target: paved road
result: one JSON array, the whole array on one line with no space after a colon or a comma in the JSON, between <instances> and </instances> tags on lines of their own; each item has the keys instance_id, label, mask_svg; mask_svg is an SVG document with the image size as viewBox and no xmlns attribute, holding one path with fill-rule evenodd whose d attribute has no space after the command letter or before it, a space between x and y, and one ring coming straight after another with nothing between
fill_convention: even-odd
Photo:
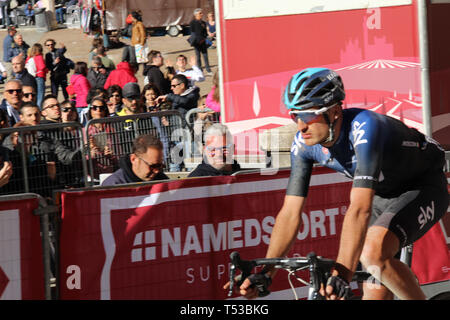
<instances>
[{"instance_id":1,"label":"paved road","mask_svg":"<svg viewBox=\"0 0 450 320\"><path fill-rule=\"evenodd\" d=\"M44 45L46 39L52 38L58 43L64 43L67 48L66 56L74 61L88 61L87 57L90 50L93 37L84 33L79 29L60 29L47 32L38 32L35 28L23 27L19 27L18 30L23 36L24 40L31 46L35 43L38 42ZM186 41L187 36L172 37L166 36L152 36L150 39L150 49L158 50L162 52L165 59L169 59L174 63L178 54L183 54L188 57L195 54L193 50ZM201 91L201 95L209 93L212 83L212 77L206 77L206 81L198 83ZM116 64L119 63L122 55L122 48L109 50L108 55ZM217 54L216 49L208 49L210 63L214 73L217 69ZM7 33L3 28L0 32L0 48L1 58L3 55L3 40ZM142 88L143 80L142 69L136 74ZM129 44L129 40L125 39L121 39L122 43ZM3 95L3 85L0 85L0 94ZM47 78L47 90L49 90L49 81ZM61 93L59 98L62 99Z\"/></svg>"}]
</instances>

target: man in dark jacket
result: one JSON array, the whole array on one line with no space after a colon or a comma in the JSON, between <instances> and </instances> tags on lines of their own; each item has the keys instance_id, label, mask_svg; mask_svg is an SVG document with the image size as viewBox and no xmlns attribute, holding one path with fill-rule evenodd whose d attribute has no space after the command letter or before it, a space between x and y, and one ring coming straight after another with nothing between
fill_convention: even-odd
<instances>
[{"instance_id":1,"label":"man in dark jacket","mask_svg":"<svg viewBox=\"0 0 450 320\"><path fill-rule=\"evenodd\" d=\"M51 91L53 95L58 96L58 90L60 86L63 93L64 99L68 99L69 97L66 89L68 84L67 79L67 75L70 71L70 68L68 64L69 61L65 58L64 54L67 49L63 44L60 45L61 47L57 49L55 48L56 42L52 39L48 39L45 41L45 45L49 51L45 56L45 63L47 68L50 72Z\"/></svg>"},{"instance_id":2,"label":"man in dark jacket","mask_svg":"<svg viewBox=\"0 0 450 320\"><path fill-rule=\"evenodd\" d=\"M154 84L162 94L168 94L170 91L170 79L163 74L160 68L164 63L164 59L159 51L151 50L148 56L150 65L145 66L143 73L144 76L147 77L148 82ZM170 76L176 73L173 67L167 67L167 71Z\"/></svg>"},{"instance_id":3,"label":"man in dark jacket","mask_svg":"<svg viewBox=\"0 0 450 320\"><path fill-rule=\"evenodd\" d=\"M164 165L163 160L163 146L160 140L156 137L150 134L145 134L137 137L133 142L132 153L122 158L119 163L120 169L115 172L105 180L103 181L102 186L109 186L121 184L144 182L170 179L163 172Z\"/></svg>"},{"instance_id":4,"label":"man in dark jacket","mask_svg":"<svg viewBox=\"0 0 450 320\"><path fill-rule=\"evenodd\" d=\"M94 57L92 60L91 67L88 71L87 78L90 84L91 84L91 88L94 88L103 89L110 72L107 68L104 67L102 61L100 57Z\"/></svg>"},{"instance_id":5,"label":"man in dark jacket","mask_svg":"<svg viewBox=\"0 0 450 320\"><path fill-rule=\"evenodd\" d=\"M25 61L22 55L18 55L13 58L12 59L12 75L13 79L16 79L21 81L23 86L29 86L33 87L36 92L37 88L37 83L35 79L28 71L25 67Z\"/></svg>"},{"instance_id":6,"label":"man in dark jacket","mask_svg":"<svg viewBox=\"0 0 450 320\"><path fill-rule=\"evenodd\" d=\"M203 14L202 9L198 8L194 10L194 19L190 23L191 37L193 38L193 42L191 44L195 50L197 62L197 66L201 69L202 67L201 58L201 54L205 63L206 75L212 75L209 63L207 48L206 39L208 35L207 30L206 22L202 20Z\"/></svg>"},{"instance_id":7,"label":"man in dark jacket","mask_svg":"<svg viewBox=\"0 0 450 320\"><path fill-rule=\"evenodd\" d=\"M226 126L218 123L215 123L208 128L205 133L204 136L205 145L203 155L204 155L202 163L197 166L187 177L213 176L217 176L230 175L240 170L240 166L233 158L234 150L233 137Z\"/></svg>"},{"instance_id":8,"label":"man in dark jacket","mask_svg":"<svg viewBox=\"0 0 450 320\"><path fill-rule=\"evenodd\" d=\"M171 86L172 92L168 94L157 98L157 103L168 101L172 103L172 109L179 111L184 117L189 110L197 107L199 96L199 88L195 86L189 87L189 81L186 76L180 74L176 74L173 78L171 82Z\"/></svg>"}]
</instances>

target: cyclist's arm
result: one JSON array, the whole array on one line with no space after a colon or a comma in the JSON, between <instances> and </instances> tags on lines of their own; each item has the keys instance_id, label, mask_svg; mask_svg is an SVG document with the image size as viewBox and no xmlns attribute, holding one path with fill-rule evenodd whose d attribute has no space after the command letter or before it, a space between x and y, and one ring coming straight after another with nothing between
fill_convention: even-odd
<instances>
[{"instance_id":1,"label":"cyclist's arm","mask_svg":"<svg viewBox=\"0 0 450 320\"><path fill-rule=\"evenodd\" d=\"M362 250L370 218L372 202L375 191L373 189L367 188L353 187L350 194L350 204L345 216L341 233L340 247L337 259L338 266L333 275L339 274L339 276L348 281L350 281L357 267Z\"/></svg>"},{"instance_id":2,"label":"cyclist's arm","mask_svg":"<svg viewBox=\"0 0 450 320\"><path fill-rule=\"evenodd\" d=\"M300 196L286 195L284 199L283 205L276 218L275 224L272 231L269 247L266 256L268 258L282 257L287 255L295 240L301 223L301 214L306 198ZM267 273L273 278L277 270L273 269Z\"/></svg>"}]
</instances>

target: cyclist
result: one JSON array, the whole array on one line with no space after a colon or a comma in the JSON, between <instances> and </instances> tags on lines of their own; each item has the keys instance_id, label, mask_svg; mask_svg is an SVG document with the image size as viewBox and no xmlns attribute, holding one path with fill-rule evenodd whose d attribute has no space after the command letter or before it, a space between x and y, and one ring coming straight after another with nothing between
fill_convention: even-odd
<instances>
[{"instance_id":1,"label":"cyclist","mask_svg":"<svg viewBox=\"0 0 450 320\"><path fill-rule=\"evenodd\" d=\"M398 260L400 249L422 237L447 212L448 202L447 182L443 170L445 162L444 152L437 142L393 118L367 110L355 108L343 109L342 105L345 95L342 79L335 71L323 68L308 68L294 75L287 86L284 95L284 102L292 118L297 124L298 130L291 148L291 173L283 205L277 216L266 257L270 258L285 256L294 242L301 223L301 214L307 195L313 164L317 162L344 174L353 179L349 205L344 219L336 265L322 293L329 299L344 299L350 292L349 283L360 261L384 286L363 286L363 299L392 299L394 294L401 299L426 299L409 267ZM240 293L248 298L255 298L258 294L256 287L269 285L275 273L274 269L264 268L262 272L246 279L240 287Z\"/></svg>"}]
</instances>

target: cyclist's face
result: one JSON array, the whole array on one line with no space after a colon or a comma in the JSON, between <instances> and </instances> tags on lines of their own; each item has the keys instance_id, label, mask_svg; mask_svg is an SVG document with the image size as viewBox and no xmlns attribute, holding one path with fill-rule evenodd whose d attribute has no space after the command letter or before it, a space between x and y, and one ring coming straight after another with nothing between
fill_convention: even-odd
<instances>
[{"instance_id":1,"label":"cyclist's face","mask_svg":"<svg viewBox=\"0 0 450 320\"><path fill-rule=\"evenodd\" d=\"M318 116L315 120L307 124L301 120L302 119L297 118L297 127L300 132L305 144L311 146L319 143L328 137L329 133L329 127L324 118L323 114Z\"/></svg>"}]
</instances>

